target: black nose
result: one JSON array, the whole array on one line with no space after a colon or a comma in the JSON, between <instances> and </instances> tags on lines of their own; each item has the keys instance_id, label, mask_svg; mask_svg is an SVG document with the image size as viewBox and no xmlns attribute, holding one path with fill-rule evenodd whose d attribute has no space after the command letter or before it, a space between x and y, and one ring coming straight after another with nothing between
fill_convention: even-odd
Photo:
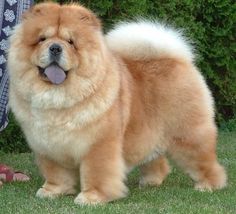
<instances>
[{"instance_id":1,"label":"black nose","mask_svg":"<svg viewBox=\"0 0 236 214\"><path fill-rule=\"evenodd\" d=\"M55 56L56 56L60 55L62 51L62 47L58 44L54 43L55 44L52 44L49 48L51 54Z\"/></svg>"}]
</instances>

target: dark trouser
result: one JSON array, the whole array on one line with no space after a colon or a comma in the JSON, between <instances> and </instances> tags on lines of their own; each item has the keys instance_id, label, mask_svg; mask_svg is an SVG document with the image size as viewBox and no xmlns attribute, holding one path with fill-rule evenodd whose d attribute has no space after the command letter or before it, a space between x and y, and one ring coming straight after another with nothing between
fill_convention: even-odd
<instances>
[{"instance_id":1,"label":"dark trouser","mask_svg":"<svg viewBox=\"0 0 236 214\"><path fill-rule=\"evenodd\" d=\"M11 30L20 20L21 14L33 4L33 0L0 0L0 131L4 129L6 126L8 122L7 114L8 112L8 86L9 82L8 79L8 75L6 67L6 61L7 61L5 52L8 48L8 37L10 34Z\"/></svg>"}]
</instances>

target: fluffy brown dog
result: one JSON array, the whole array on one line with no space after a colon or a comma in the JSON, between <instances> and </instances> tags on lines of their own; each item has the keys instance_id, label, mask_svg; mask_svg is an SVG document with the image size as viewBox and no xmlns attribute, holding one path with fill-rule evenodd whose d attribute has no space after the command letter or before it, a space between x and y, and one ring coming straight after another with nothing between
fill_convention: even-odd
<instances>
[{"instance_id":1,"label":"fluffy brown dog","mask_svg":"<svg viewBox=\"0 0 236 214\"><path fill-rule=\"evenodd\" d=\"M195 187L200 190L209 190L221 188L226 185L226 177L223 167L218 163L215 150L216 146L217 131L214 121L213 99L202 76L194 65L191 49L179 33L159 24L147 22L127 23L119 25L105 36L102 32L100 22L92 12L79 5L67 5L61 6L54 3L44 3L35 6L23 16L22 23L17 26L10 40L9 61L10 83L10 101L11 107L22 127L30 146L35 153L42 173L46 181L36 194L40 197L53 197L63 194L76 194L76 186L80 177L81 191L74 202L85 204L101 203L124 197L127 191L124 181L127 172L136 166L140 166L142 174L140 181L140 185L160 185L170 170L165 155L169 154L196 183Z\"/></svg>"}]
</instances>

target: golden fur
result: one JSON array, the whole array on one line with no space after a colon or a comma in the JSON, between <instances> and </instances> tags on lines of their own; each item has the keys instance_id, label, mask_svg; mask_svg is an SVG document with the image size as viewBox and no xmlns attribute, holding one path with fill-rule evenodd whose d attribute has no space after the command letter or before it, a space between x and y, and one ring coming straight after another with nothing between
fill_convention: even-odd
<instances>
[{"instance_id":1,"label":"golden fur","mask_svg":"<svg viewBox=\"0 0 236 214\"><path fill-rule=\"evenodd\" d=\"M169 154L196 183L195 187L200 190L211 190L221 188L226 185L226 175L222 166L217 162L216 151L217 130L214 121L214 114L212 98L203 78L191 60L168 53L139 58L125 55L113 49L102 33L100 22L92 12L79 5L60 5L53 3L44 3L35 6L24 15L22 23L16 27L10 41L9 59L10 87L10 105L26 136L28 143L36 155L40 169L46 181L36 194L40 197L53 197L64 194L74 194L80 177L80 185L81 191L75 199L75 203L90 204L107 202L123 197L128 193L124 182L127 174L133 167L140 166L142 174L139 185L160 185L170 170L165 155ZM59 43L64 51L59 65L68 72L67 78L61 85L54 85L38 74L38 66L43 67L49 65L48 47L55 42ZM67 43L72 39L74 44Z\"/></svg>"}]
</instances>

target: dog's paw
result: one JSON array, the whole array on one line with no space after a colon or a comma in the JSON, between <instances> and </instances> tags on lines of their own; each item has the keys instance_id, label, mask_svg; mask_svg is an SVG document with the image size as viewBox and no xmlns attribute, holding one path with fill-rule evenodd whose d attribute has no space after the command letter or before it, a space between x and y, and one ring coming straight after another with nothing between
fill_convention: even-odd
<instances>
[{"instance_id":1,"label":"dog's paw","mask_svg":"<svg viewBox=\"0 0 236 214\"><path fill-rule=\"evenodd\" d=\"M164 180L157 177L151 176L143 176L145 177L141 177L139 183L139 187L141 188L147 186L160 186L162 183L163 181Z\"/></svg>"},{"instance_id":2,"label":"dog's paw","mask_svg":"<svg viewBox=\"0 0 236 214\"><path fill-rule=\"evenodd\" d=\"M202 192L212 192L213 190L211 185L206 182L198 182L200 183L196 183L194 187L195 190Z\"/></svg>"},{"instance_id":3,"label":"dog's paw","mask_svg":"<svg viewBox=\"0 0 236 214\"><path fill-rule=\"evenodd\" d=\"M74 201L76 204L83 205L95 205L102 204L106 202L105 197L97 191L94 190L94 191L83 192L79 193L77 197L76 197Z\"/></svg>"},{"instance_id":4,"label":"dog's paw","mask_svg":"<svg viewBox=\"0 0 236 214\"><path fill-rule=\"evenodd\" d=\"M48 190L44 188L40 188L40 190L39 188L36 194L36 197L43 198L48 198L52 199L58 197L59 195L59 194Z\"/></svg>"},{"instance_id":5,"label":"dog's paw","mask_svg":"<svg viewBox=\"0 0 236 214\"><path fill-rule=\"evenodd\" d=\"M36 196L40 198L54 198L63 195L73 195L77 193L76 189L73 187L70 188L66 186L53 186L53 187L47 184L44 184L43 187L42 187L37 191Z\"/></svg>"}]
</instances>

